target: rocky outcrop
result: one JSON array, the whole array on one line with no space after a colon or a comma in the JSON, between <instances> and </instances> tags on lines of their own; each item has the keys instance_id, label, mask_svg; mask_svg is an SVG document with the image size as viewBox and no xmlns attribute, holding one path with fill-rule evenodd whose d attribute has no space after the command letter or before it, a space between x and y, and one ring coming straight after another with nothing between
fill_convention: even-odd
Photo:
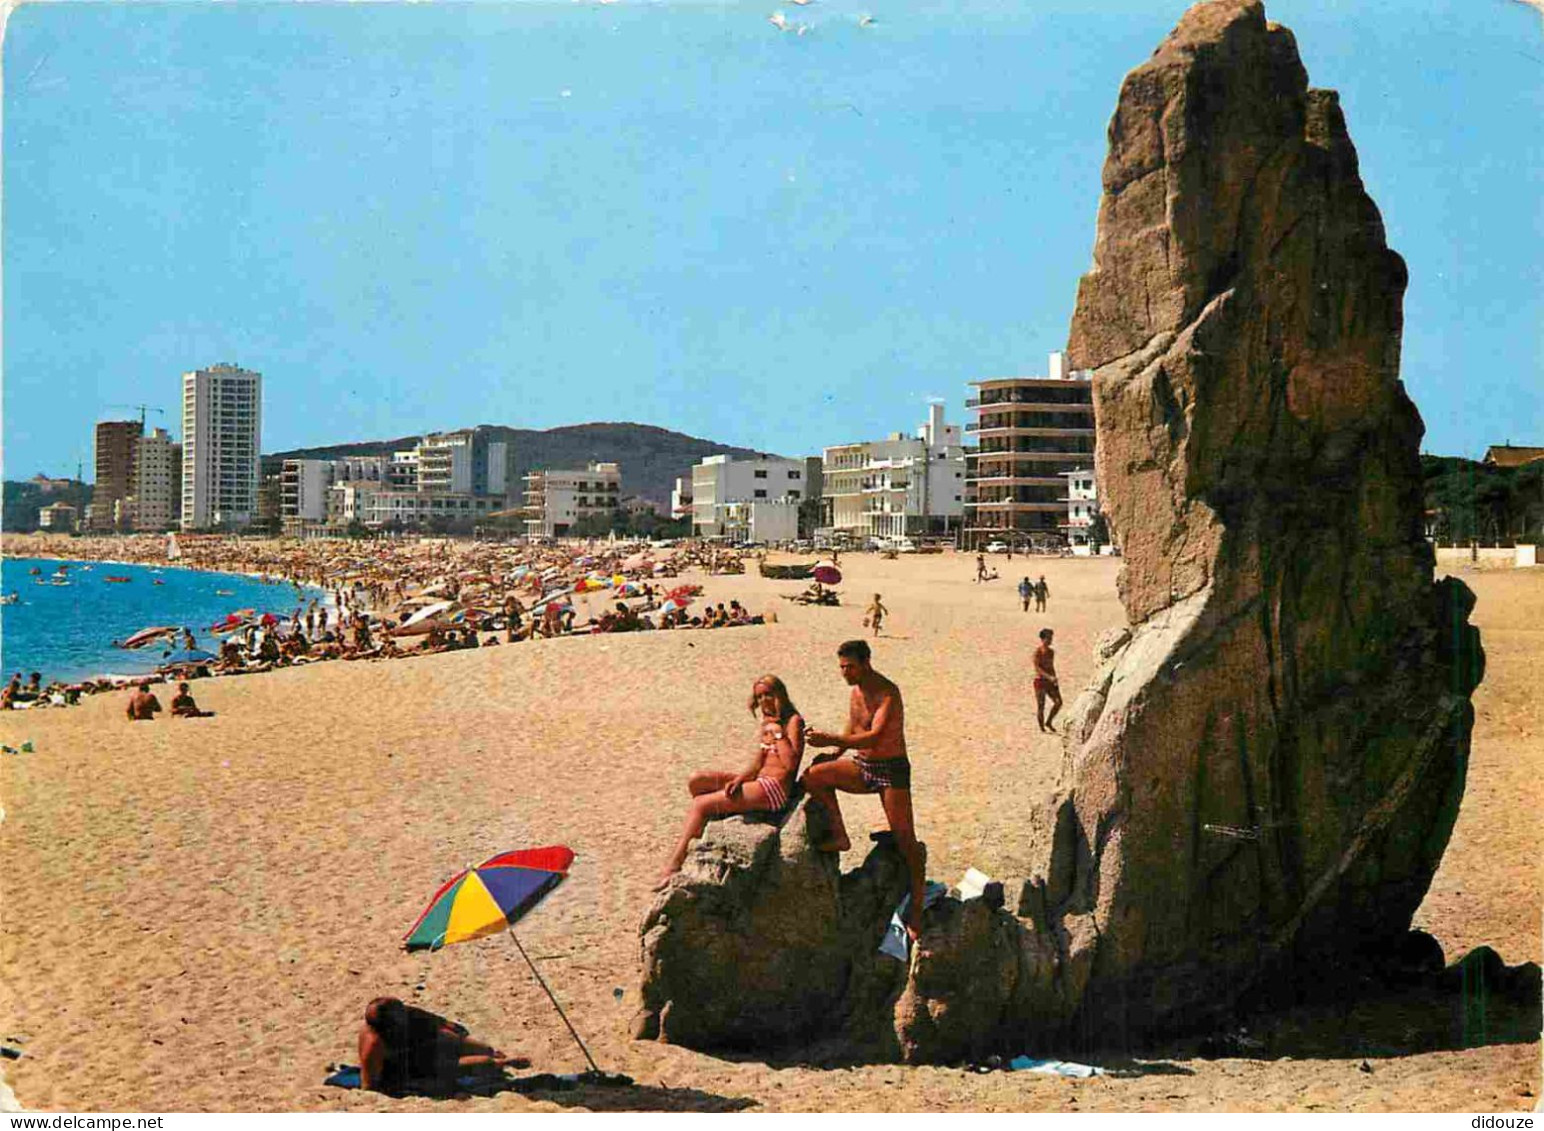
<instances>
[{"instance_id":1,"label":"rocky outcrop","mask_svg":"<svg viewBox=\"0 0 1544 1131\"><path fill-rule=\"evenodd\" d=\"M1388 248L1334 92L1310 90L1290 31L1268 23L1255 0L1221 0L1193 8L1150 60L1127 77L1112 124L1093 269L1082 279L1068 347L1073 365L1094 370L1098 476L1105 514L1126 558L1119 586L1131 629L1105 646L1100 672L1069 713L1064 789L1045 825L1046 914L1053 923L1092 915L1094 931L1062 936L1061 962L1089 970L1079 1009L1084 1024L1142 1027L1216 1009L1268 969L1290 963L1337 961L1399 943L1426 890L1456 818L1483 655L1467 616L1474 599L1458 581L1432 582L1432 558L1421 532L1420 418L1398 379L1405 264Z\"/></svg>"},{"instance_id":2,"label":"rocky outcrop","mask_svg":"<svg viewBox=\"0 0 1544 1131\"><path fill-rule=\"evenodd\" d=\"M840 877L833 855L813 850L823 830L821 812L801 804L782 823L758 815L714 822L688 857L682 872L654 903L641 928L644 973L642 1008L634 1024L635 1036L698 1047L778 1047L851 1038L855 1014L873 1010L897 991L904 972L897 960L876 953L892 910L908 889L904 861L888 840L876 845L862 868Z\"/></svg>"},{"instance_id":3,"label":"rocky outcrop","mask_svg":"<svg viewBox=\"0 0 1544 1131\"><path fill-rule=\"evenodd\" d=\"M1421 535L1420 419L1398 377L1405 265L1388 247L1334 93L1310 89L1290 31L1267 23L1258 0L1218 0L1193 8L1150 60L1127 76L1111 126L1093 269L1082 279L1068 347L1074 367L1093 369L1100 500L1125 558L1119 588L1129 624L1099 640L1097 677L1069 708L1061 788L1025 828L1037 871L1017 886L1016 914L987 900L947 901L930 911L908 965L873 956L890 910L905 887L898 857L883 845L847 877L813 851L803 812L781 830L728 821L709 833L685 877L651 909L643 929L645 1007L637 1032L702 1047L831 1039L848 1049L912 1061L961 1059L994 1048L1114 1041L1202 1021L1276 975L1351 966L1374 954L1409 964L1409 924L1446 846L1462 793L1473 711L1468 700L1484 669L1469 591L1453 579L1432 584L1432 557Z\"/></svg>"}]
</instances>

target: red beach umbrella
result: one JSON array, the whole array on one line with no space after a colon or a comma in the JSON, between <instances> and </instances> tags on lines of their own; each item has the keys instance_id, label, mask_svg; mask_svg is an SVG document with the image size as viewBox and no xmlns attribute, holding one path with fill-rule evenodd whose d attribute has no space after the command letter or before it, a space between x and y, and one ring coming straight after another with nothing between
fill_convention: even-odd
<instances>
[{"instance_id":1,"label":"red beach umbrella","mask_svg":"<svg viewBox=\"0 0 1544 1131\"><path fill-rule=\"evenodd\" d=\"M813 577L817 582L827 585L839 584L843 578L840 572L835 566L823 565L816 568L813 572Z\"/></svg>"}]
</instances>

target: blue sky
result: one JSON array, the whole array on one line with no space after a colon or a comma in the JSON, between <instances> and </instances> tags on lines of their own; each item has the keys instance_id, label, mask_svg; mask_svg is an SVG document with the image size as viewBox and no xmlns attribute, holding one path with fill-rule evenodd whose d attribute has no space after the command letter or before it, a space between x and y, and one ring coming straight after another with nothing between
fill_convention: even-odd
<instances>
[{"instance_id":1,"label":"blue sky","mask_svg":"<svg viewBox=\"0 0 1544 1131\"><path fill-rule=\"evenodd\" d=\"M265 374L264 451L483 423L533 427L623 418L792 455L917 425L934 395L961 421L969 379L1044 370L1046 353L1064 343L1078 278L1090 262L1107 122L1124 73L1148 56L1186 5L1123 0L689 3L294 4L26 4L11 14L4 46L4 476L64 473L91 456L91 424L143 400L176 435L180 372L228 360ZM1427 450L1478 456L1490 442L1544 443L1544 20L1517 0L1274 0L1267 15L1294 28L1313 84L1339 89L1367 184L1409 269L1403 376L1427 423ZM779 33L766 19L778 7L809 34Z\"/></svg>"}]
</instances>

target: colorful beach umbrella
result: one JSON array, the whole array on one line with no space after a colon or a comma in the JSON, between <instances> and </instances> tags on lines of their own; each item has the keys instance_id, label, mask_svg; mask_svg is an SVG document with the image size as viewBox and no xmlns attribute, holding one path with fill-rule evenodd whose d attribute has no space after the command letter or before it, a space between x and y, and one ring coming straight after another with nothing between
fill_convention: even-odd
<instances>
[{"instance_id":1,"label":"colorful beach umbrella","mask_svg":"<svg viewBox=\"0 0 1544 1131\"><path fill-rule=\"evenodd\" d=\"M595 1072L601 1071L512 929L514 925L565 879L575 854L564 845L504 852L458 874L440 888L403 941L406 951L438 950L445 946L507 932Z\"/></svg>"},{"instance_id":2,"label":"colorful beach umbrella","mask_svg":"<svg viewBox=\"0 0 1544 1131\"><path fill-rule=\"evenodd\" d=\"M832 585L839 584L843 578L836 566L822 565L815 568L813 572L813 579L824 585Z\"/></svg>"},{"instance_id":3,"label":"colorful beach umbrella","mask_svg":"<svg viewBox=\"0 0 1544 1131\"><path fill-rule=\"evenodd\" d=\"M406 950L436 950L453 943L466 941L501 932L530 910L565 878L575 855L567 847L555 846L505 853L457 875L440 889L403 941Z\"/></svg>"}]
</instances>

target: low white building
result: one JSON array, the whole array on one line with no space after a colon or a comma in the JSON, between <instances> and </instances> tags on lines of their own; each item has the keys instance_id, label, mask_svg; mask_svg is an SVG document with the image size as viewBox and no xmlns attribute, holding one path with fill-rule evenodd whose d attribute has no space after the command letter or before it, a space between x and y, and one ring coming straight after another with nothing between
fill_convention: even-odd
<instances>
[{"instance_id":1,"label":"low white building","mask_svg":"<svg viewBox=\"0 0 1544 1131\"><path fill-rule=\"evenodd\" d=\"M740 544L749 542L772 543L791 541L798 537L801 500L785 498L780 500L755 500L731 502L721 505L722 535L731 543Z\"/></svg>"},{"instance_id":2,"label":"low white building","mask_svg":"<svg viewBox=\"0 0 1544 1131\"><path fill-rule=\"evenodd\" d=\"M690 519L693 515L693 497L692 480L690 476L683 476L675 479L672 491L670 518L677 520L685 518Z\"/></svg>"},{"instance_id":3,"label":"low white building","mask_svg":"<svg viewBox=\"0 0 1544 1131\"><path fill-rule=\"evenodd\" d=\"M383 491L355 485L352 504L364 525L379 528L386 525L409 526L425 526L437 519L450 524L474 522L503 509L503 499L494 495L474 495L448 491ZM347 494L342 502L347 507Z\"/></svg>"},{"instance_id":4,"label":"low white building","mask_svg":"<svg viewBox=\"0 0 1544 1131\"><path fill-rule=\"evenodd\" d=\"M583 470L537 469L525 476L525 523L527 536L533 538L563 537L581 520L599 515L608 517L616 513L620 504L620 468L615 462L589 463Z\"/></svg>"},{"instance_id":5,"label":"low white building","mask_svg":"<svg viewBox=\"0 0 1544 1131\"><path fill-rule=\"evenodd\" d=\"M73 533L77 528L78 512L76 507L60 502L41 507L39 513L39 527L45 531Z\"/></svg>"},{"instance_id":6,"label":"low white building","mask_svg":"<svg viewBox=\"0 0 1544 1131\"><path fill-rule=\"evenodd\" d=\"M730 504L762 502L792 502L796 518L798 505L807 498L818 496L819 459L787 459L772 457L737 461L726 455L716 455L705 458L693 467L690 498L694 533L700 536L727 536ZM756 538L763 541L775 539Z\"/></svg>"},{"instance_id":7,"label":"low white building","mask_svg":"<svg viewBox=\"0 0 1544 1131\"><path fill-rule=\"evenodd\" d=\"M1061 525L1073 554L1086 555L1092 552L1090 531L1099 510L1095 472L1090 468L1080 468L1062 473L1067 481L1067 493L1068 513L1066 522Z\"/></svg>"},{"instance_id":8,"label":"low white building","mask_svg":"<svg viewBox=\"0 0 1544 1131\"><path fill-rule=\"evenodd\" d=\"M882 440L839 445L825 449L823 493L832 530L856 538L891 538L914 535L945 534L958 527L963 517L965 464L961 427L945 423L943 404L930 404L928 421L911 437L897 431Z\"/></svg>"}]
</instances>

